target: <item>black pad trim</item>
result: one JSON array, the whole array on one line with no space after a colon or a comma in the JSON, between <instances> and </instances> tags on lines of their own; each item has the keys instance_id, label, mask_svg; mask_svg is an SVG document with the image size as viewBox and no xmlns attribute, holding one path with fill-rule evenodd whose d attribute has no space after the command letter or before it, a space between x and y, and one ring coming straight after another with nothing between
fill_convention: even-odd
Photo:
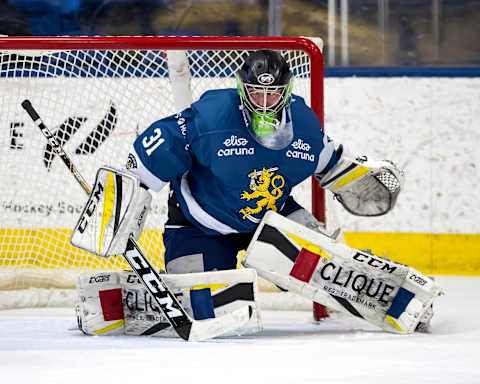
<instances>
[{"instance_id":1,"label":"black pad trim","mask_svg":"<svg viewBox=\"0 0 480 384\"><path fill-rule=\"evenodd\" d=\"M363 319L363 317L353 306L349 301L344 298L338 297L339 296L329 295L333 298L348 311L353 315L355 316Z\"/></svg>"},{"instance_id":2,"label":"black pad trim","mask_svg":"<svg viewBox=\"0 0 480 384\"><path fill-rule=\"evenodd\" d=\"M329 184L353 169L358 166L357 164L353 163L350 165L341 172L336 175L328 180L324 181L322 181L321 185L323 186Z\"/></svg>"},{"instance_id":3,"label":"black pad trim","mask_svg":"<svg viewBox=\"0 0 480 384\"><path fill-rule=\"evenodd\" d=\"M114 228L114 234L116 234L118 229L120 216L121 212L121 204L123 191L122 188L122 177L116 173L115 177L116 191L116 205L115 209Z\"/></svg>"},{"instance_id":4,"label":"black pad trim","mask_svg":"<svg viewBox=\"0 0 480 384\"><path fill-rule=\"evenodd\" d=\"M257 240L270 244L276 248L294 263L300 251L277 229L269 225L265 224L260 233Z\"/></svg>"},{"instance_id":5,"label":"black pad trim","mask_svg":"<svg viewBox=\"0 0 480 384\"><path fill-rule=\"evenodd\" d=\"M216 308L233 302L239 300L254 301L253 288L253 283L238 283L218 293L219 294L212 295L213 303L214 308Z\"/></svg>"},{"instance_id":6,"label":"black pad trim","mask_svg":"<svg viewBox=\"0 0 480 384\"><path fill-rule=\"evenodd\" d=\"M162 330L170 327L170 324L167 322L159 322L143 332L141 335L151 335L156 333L162 331Z\"/></svg>"}]
</instances>

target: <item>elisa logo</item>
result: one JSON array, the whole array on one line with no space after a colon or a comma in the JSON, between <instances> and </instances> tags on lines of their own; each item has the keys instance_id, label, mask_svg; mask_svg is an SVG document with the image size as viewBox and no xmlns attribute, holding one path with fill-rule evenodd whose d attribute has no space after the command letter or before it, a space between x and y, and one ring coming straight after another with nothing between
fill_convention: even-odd
<instances>
[{"instance_id":1,"label":"elisa logo","mask_svg":"<svg viewBox=\"0 0 480 384\"><path fill-rule=\"evenodd\" d=\"M291 144L294 149L308 152L311 148L311 147L308 143L304 142L303 141L302 139L298 139Z\"/></svg>"},{"instance_id":2,"label":"elisa logo","mask_svg":"<svg viewBox=\"0 0 480 384\"><path fill-rule=\"evenodd\" d=\"M226 147L239 146L244 146L248 144L248 140L244 138L235 136L236 135L232 135L231 137L226 139L223 143Z\"/></svg>"},{"instance_id":3,"label":"elisa logo","mask_svg":"<svg viewBox=\"0 0 480 384\"><path fill-rule=\"evenodd\" d=\"M315 158L314 154L307 153L309 152L311 148L310 144L309 144L305 142L301 139L296 139L291 145L293 149L288 149L286 153L286 157L292 158L299 159L311 162L315 162Z\"/></svg>"},{"instance_id":4,"label":"elisa logo","mask_svg":"<svg viewBox=\"0 0 480 384\"><path fill-rule=\"evenodd\" d=\"M233 135L223 141L223 145L227 148L220 148L217 152L217 157L238 156L250 156L255 154L255 150L253 147L247 148L248 140L242 137L238 137Z\"/></svg>"}]
</instances>

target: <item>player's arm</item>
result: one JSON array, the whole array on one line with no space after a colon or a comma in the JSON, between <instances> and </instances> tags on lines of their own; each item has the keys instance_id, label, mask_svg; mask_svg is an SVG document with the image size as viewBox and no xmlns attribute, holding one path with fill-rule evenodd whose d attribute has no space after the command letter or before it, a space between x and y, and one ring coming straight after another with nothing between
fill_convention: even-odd
<instances>
[{"instance_id":1,"label":"player's arm","mask_svg":"<svg viewBox=\"0 0 480 384\"><path fill-rule=\"evenodd\" d=\"M355 215L362 216L380 216L390 211L394 206L403 184L403 172L399 170L393 162L369 160L366 156L354 157L345 153L342 146L338 146L327 168L315 174L322 187L331 191L346 210Z\"/></svg>"},{"instance_id":2,"label":"player's arm","mask_svg":"<svg viewBox=\"0 0 480 384\"><path fill-rule=\"evenodd\" d=\"M142 184L155 191L159 191L170 181L179 177L189 170L192 162L191 159L190 142L195 133L193 111L189 108L179 113L155 122L137 137L127 160L127 169L138 177Z\"/></svg>"}]
</instances>

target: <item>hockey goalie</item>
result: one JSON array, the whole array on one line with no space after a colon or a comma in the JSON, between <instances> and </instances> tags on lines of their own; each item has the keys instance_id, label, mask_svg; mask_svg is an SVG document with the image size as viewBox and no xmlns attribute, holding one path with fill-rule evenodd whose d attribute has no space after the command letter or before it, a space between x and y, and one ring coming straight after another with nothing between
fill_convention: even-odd
<instances>
[{"instance_id":1,"label":"hockey goalie","mask_svg":"<svg viewBox=\"0 0 480 384\"><path fill-rule=\"evenodd\" d=\"M364 251L351 248L325 233L321 223L291 197L292 188L314 175L322 187L332 192L346 210L358 216L381 216L392 210L403 185L403 175L391 161L372 161L363 156L351 156L325 134L317 117L302 98L292 93L293 77L286 60L277 51L261 50L250 53L237 74L237 88L208 91L183 111L153 123L135 140L124 171L101 167L93 191L72 236L72 244L104 256L124 252L129 236L138 237L149 210L151 195L169 185L168 217L164 233L166 279L196 318L208 318L231 309L221 297L228 296L231 304L249 301L256 312L245 329L254 332L261 330L259 310L255 303L256 273L280 287L352 316L361 318L387 331L398 333L410 333L429 326L433 301L442 291L434 280L411 267L399 264ZM79 281L81 327L88 334L110 333L112 329L133 334L152 334L168 328L156 314L134 308L148 308L148 298L141 286L133 286L133 278L128 273L108 274L85 276ZM244 264L248 270L236 270L238 251L247 249ZM104 188L98 189L98 180L103 180ZM204 297L195 291L207 290Z\"/></svg>"}]
</instances>

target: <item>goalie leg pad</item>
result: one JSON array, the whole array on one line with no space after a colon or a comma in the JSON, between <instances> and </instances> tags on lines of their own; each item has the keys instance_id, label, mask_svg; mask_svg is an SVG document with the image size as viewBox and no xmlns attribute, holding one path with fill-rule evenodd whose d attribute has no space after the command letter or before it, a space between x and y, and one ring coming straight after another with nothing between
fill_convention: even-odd
<instances>
[{"instance_id":1,"label":"goalie leg pad","mask_svg":"<svg viewBox=\"0 0 480 384\"><path fill-rule=\"evenodd\" d=\"M188 313L198 320L202 320L223 315L249 304L253 311L252 318L242 327L224 336L230 336L259 333L263 328L259 308L257 302L257 273L251 269L242 269L234 270L181 274L168 274L163 276L166 283L172 290ZM173 337L177 336L153 300L138 281L136 275L132 273L124 273L121 277L124 295L125 333L131 335L150 335L164 337Z\"/></svg>"},{"instance_id":2,"label":"goalie leg pad","mask_svg":"<svg viewBox=\"0 0 480 384\"><path fill-rule=\"evenodd\" d=\"M103 272L105 273L88 274L84 274L80 276L77 283L78 301L76 307L78 327L84 333L88 335L116 335L124 333L124 317L122 301L122 290L118 272Z\"/></svg>"},{"instance_id":3,"label":"goalie leg pad","mask_svg":"<svg viewBox=\"0 0 480 384\"><path fill-rule=\"evenodd\" d=\"M326 306L363 319L388 331L399 333L412 333L425 312L429 310L433 301L441 292L440 287L431 279L412 268L383 259L371 254L351 248L319 233L297 224L269 210L260 224L248 248L244 264L248 267L256 269L259 275L279 286Z\"/></svg>"},{"instance_id":4,"label":"goalie leg pad","mask_svg":"<svg viewBox=\"0 0 480 384\"><path fill-rule=\"evenodd\" d=\"M88 335L150 335L168 337L179 337L172 328L155 301L146 290L133 272L107 272L103 273L81 275L77 283L78 301L76 307L79 330ZM257 303L257 273L251 269L243 269L215 272L193 273L178 275L164 275L165 281L187 312L197 320L219 317L243 307L247 304L251 306L253 314L245 326L225 336L252 334L262 331L261 318Z\"/></svg>"}]
</instances>

